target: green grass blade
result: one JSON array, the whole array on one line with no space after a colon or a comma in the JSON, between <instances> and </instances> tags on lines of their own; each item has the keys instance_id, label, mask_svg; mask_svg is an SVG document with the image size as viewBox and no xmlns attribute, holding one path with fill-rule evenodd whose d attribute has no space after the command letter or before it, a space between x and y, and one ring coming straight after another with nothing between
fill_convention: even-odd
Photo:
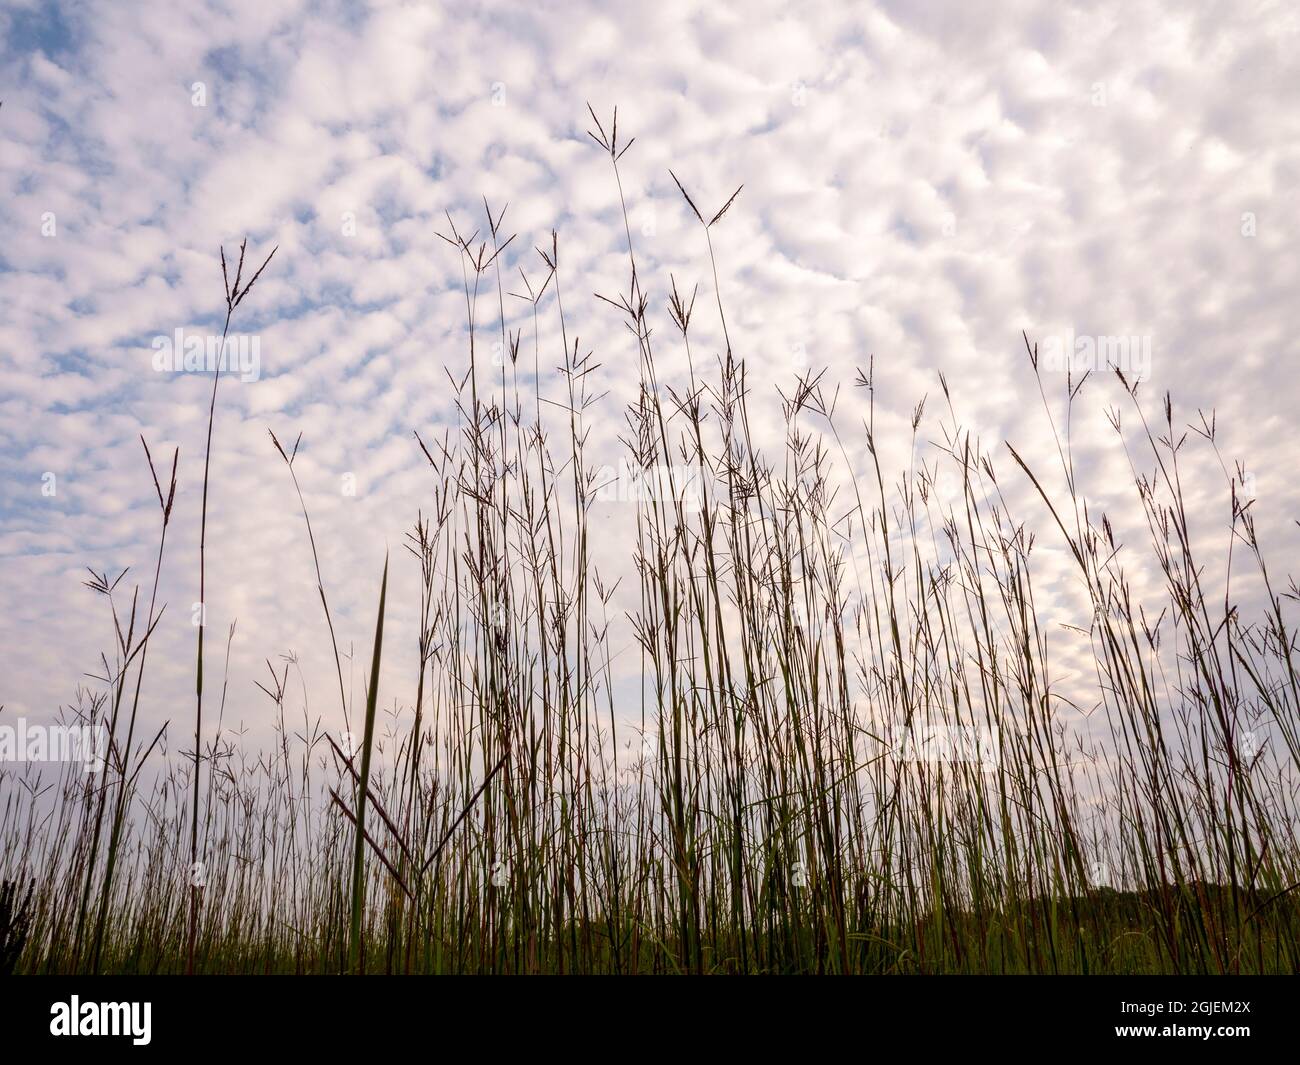
<instances>
[{"instance_id":1,"label":"green grass blade","mask_svg":"<svg viewBox=\"0 0 1300 1065\"><path fill-rule=\"evenodd\" d=\"M355 838L352 885L352 906L349 945L349 972L360 972L360 943L362 916L364 904L364 857L365 835L364 823L367 798L381 659L388 567L388 558L386 554L381 588L367 700L355 826Z\"/></svg>"}]
</instances>

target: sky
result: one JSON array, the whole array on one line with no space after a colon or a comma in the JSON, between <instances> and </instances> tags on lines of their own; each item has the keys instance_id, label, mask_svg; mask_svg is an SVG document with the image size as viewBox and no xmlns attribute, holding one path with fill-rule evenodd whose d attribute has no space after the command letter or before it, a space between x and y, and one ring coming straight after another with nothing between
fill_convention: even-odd
<instances>
[{"instance_id":1,"label":"sky","mask_svg":"<svg viewBox=\"0 0 1300 1065\"><path fill-rule=\"evenodd\" d=\"M418 568L399 548L433 484L412 430L429 439L456 423L446 367L465 372L461 263L437 232L483 229L483 198L506 213L509 269L543 274L534 248L559 233L569 322L599 363L601 402L588 417L595 455L616 465L625 404L636 394L636 346L615 311L594 297L624 285L626 242L608 158L589 140L587 104L636 142L619 163L642 276L664 334L669 276L713 299L707 250L669 168L707 211L744 189L713 235L734 349L746 362L756 405L772 413L796 374L812 369L843 385L847 424L863 413L853 377L874 358L879 432L894 463L907 463L913 406L931 397L921 437L937 437L939 373L1007 476L1006 491L1026 517L1043 516L1028 485L1013 478L1003 440L1032 455L1052 445L1023 345L1125 336L1150 409L1169 388L1181 424L1214 407L1225 461L1248 472L1263 546L1283 573L1298 547L1293 418L1299 396L1300 13L1285 3L776 3L532 4L5 2L0 17L0 701L7 714L47 720L92 680L114 635L104 600L83 586L88 567L149 594L160 516L141 436L163 477L178 447L178 481L142 714L191 728L199 511L210 375L155 368L173 338L220 332L224 307L219 257L247 237L250 261L279 249L231 327L257 354L256 372L222 378L214 429L208 523L208 653L221 659L232 622L226 720L256 736L270 727L264 663L293 653L326 724L333 671L298 501L266 431L303 442L295 466L310 509L352 688L361 685L385 551L395 552L382 702L403 706L413 699ZM1121 511L1133 478L1104 412L1123 398L1117 382L1098 376L1074 420L1082 484L1096 505ZM1228 493L1216 458L1201 446L1187 484L1201 533L1221 561L1228 545ZM1062 560L1041 572L1051 620L1086 625ZM631 512L615 500L596 517L614 530ZM665 349L664 377L685 373L683 356ZM562 379L544 367L541 391L558 396ZM707 322L701 344L712 355L720 339Z\"/></svg>"}]
</instances>

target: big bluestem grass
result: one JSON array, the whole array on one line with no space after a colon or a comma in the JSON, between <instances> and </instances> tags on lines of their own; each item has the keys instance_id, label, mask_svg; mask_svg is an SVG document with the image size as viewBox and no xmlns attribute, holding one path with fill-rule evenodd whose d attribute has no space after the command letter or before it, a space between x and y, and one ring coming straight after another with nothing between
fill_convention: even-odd
<instances>
[{"instance_id":1,"label":"big bluestem grass","mask_svg":"<svg viewBox=\"0 0 1300 1065\"><path fill-rule=\"evenodd\" d=\"M547 973L1294 972L1300 963L1295 796L1300 704L1289 612L1300 592L1268 571L1240 474L1221 461L1214 416L1199 413L1188 430L1166 396L1153 420L1135 382L1114 377L1124 406L1108 413L1128 460L1146 546L1125 543L1086 492L1070 443L1074 412L1098 381L1047 372L1027 337L1025 370L1037 384L1054 452L988 446L964 425L946 378L939 412L920 402L909 418L911 463L892 482L884 470L876 377L869 359L853 380L866 418L852 427L826 371L806 370L779 387L781 443L765 456L750 421L756 381L720 288L726 229L741 192L708 209L672 174L695 223L712 298L699 302L669 277L666 301L644 279L624 205L627 285L582 307L589 329L628 331L637 366L620 438L629 464L657 488L635 502L632 537L616 574L598 571L593 516L605 476L587 451L594 418L610 413L597 359L579 337L561 236L548 233L529 268L491 205L479 232L448 219L443 238L461 268L467 352L447 366L450 429L414 433L430 479L406 544L418 587L418 631L391 634L383 656L415 654L417 684L408 713L378 716L380 628L376 631L360 751L311 716L295 657L267 669L275 745L251 752L219 727L202 748L202 671L193 757L173 758L163 734L146 746L133 733L147 636L159 622L153 599L139 627L106 573L89 582L109 601L117 642L100 687L80 692L72 716L116 723L128 665L137 663L128 727L104 783L3 768L0 877L37 884L17 968L26 972L543 972ZM1232 564L1212 587L1183 485L1193 446L1224 470ZM1074 629L1090 674L1064 690L1057 628L1039 592L1050 544L1089 607ZM340 688L342 725L350 712L313 528L291 455L279 443L303 515ZM593 113L592 131L622 202L627 140ZM1249 614L1235 584L1251 566L1262 607ZM206 883L189 880L201 829ZM88 956L83 942L90 898L99 902ZM618 625L631 626L633 651L615 645ZM1007 496L1028 494L1030 510L1014 514ZM108 858L97 843L110 802Z\"/></svg>"}]
</instances>

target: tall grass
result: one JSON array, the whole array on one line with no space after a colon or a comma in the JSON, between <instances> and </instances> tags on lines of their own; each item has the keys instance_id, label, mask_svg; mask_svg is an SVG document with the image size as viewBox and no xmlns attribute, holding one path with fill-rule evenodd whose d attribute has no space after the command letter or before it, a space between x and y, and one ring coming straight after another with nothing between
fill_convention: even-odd
<instances>
[{"instance_id":1,"label":"tall grass","mask_svg":"<svg viewBox=\"0 0 1300 1065\"><path fill-rule=\"evenodd\" d=\"M600 327L628 329L639 368L621 442L650 490L635 501L634 542L612 578L593 549L593 515L608 474L587 454L592 418L609 410L598 366L565 313L561 239L555 232L512 294L505 253L513 241L485 202L487 241L449 222L444 238L463 269L466 361L448 367L455 429L414 443L429 463L429 498L419 504L407 547L420 581L417 689L406 723L374 736L388 570L384 569L359 761L309 718L291 729L295 661L267 681L277 742L264 752L237 747L220 729L202 745L202 626L192 759L174 759L157 736L147 747L134 736L146 637L122 625L115 582L95 576L120 636L102 690L82 690L78 719L106 723L116 752L102 782L70 768L54 783L32 769L0 771L0 874L36 884L17 967L26 972L1295 972L1299 963L1296 767L1300 763L1291 581L1280 590L1266 566L1240 476L1224 466L1233 557L1224 583L1211 587L1188 508L1182 472L1193 443L1220 466L1213 416L1200 415L1190 431L1166 395L1153 422L1136 384L1117 374L1125 407L1108 413L1128 457L1147 550L1122 545L1075 470L1070 427L1077 403L1097 382L1049 372L1026 338L1026 372L1037 382L1056 455L988 447L969 430L942 377L943 409L910 417L910 464L891 484L878 435L876 382L870 365L856 371L867 417L852 430L837 415L839 390L817 371L781 385L782 447L765 457L749 417L758 386L729 327L718 251L729 201L704 211L672 175L698 225L713 306L699 309L670 278L667 329L643 280L624 206L627 286L591 306ZM1037 586L1046 538L1060 548L1089 607L1075 634L1087 643L1091 680L1063 690L1055 634ZM315 538L291 455L346 722L350 712ZM622 203L621 164L631 142L591 115ZM1262 610L1248 618L1232 582L1253 566ZM634 635L640 668L623 668L614 634L625 621ZM131 717L118 739L126 667L138 659ZM90 962L82 952L82 929L90 896L100 891ZM106 793L115 795L108 859L97 848ZM184 858L205 856L205 887L191 887ZM1035 501L1015 516L1005 493L1012 481ZM718 350L700 339L702 314L716 316ZM1164 585L1155 595L1124 566L1155 574ZM144 757L161 746L161 772L142 775ZM558 362L559 399L540 368Z\"/></svg>"},{"instance_id":2,"label":"tall grass","mask_svg":"<svg viewBox=\"0 0 1300 1065\"><path fill-rule=\"evenodd\" d=\"M187 960L187 972L194 972L194 949L202 882L207 877L203 867L198 859L198 833L204 670L204 640L207 608L206 585L206 522L212 440L217 395L230 325L234 311L247 295L276 252L274 248L245 286L241 288L247 243L246 239L241 243L233 284L229 277L223 246L220 252L220 259L225 299L225 316L219 350L221 354L214 369L205 447L200 525L198 618L197 624L195 740L193 752L190 867L191 871L191 898Z\"/></svg>"}]
</instances>

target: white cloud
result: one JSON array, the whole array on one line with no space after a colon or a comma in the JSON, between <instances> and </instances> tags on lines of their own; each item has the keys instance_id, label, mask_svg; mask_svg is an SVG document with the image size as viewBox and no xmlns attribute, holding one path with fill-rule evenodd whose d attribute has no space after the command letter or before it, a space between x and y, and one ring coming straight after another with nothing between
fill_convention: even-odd
<instances>
[{"instance_id":1,"label":"white cloud","mask_svg":"<svg viewBox=\"0 0 1300 1065\"><path fill-rule=\"evenodd\" d=\"M3 314L0 318L0 701L44 713L65 701L111 636L106 615L80 583L85 564L148 579L158 521L139 436L161 457L180 447L180 487L161 593L169 605L147 702L151 721L188 720L203 440L210 379L152 372L148 340L178 328L220 330L218 248L249 234L251 256L281 249L234 325L261 338L262 380L220 386L208 539L213 633L238 616L228 717L256 722L264 709L251 681L280 650L300 653L314 698L327 701L332 672L297 502L265 431L305 438L299 463L344 644L367 645L383 549L399 545L430 485L412 435L455 423L444 362L463 372L463 302L457 258L434 234L448 223L481 228L481 194L508 210L520 264L536 277L534 247L559 228L567 310L609 389L592 440L613 463L636 353L612 309L591 297L624 285L625 251L609 165L587 138L586 100L638 140L622 164L635 241L663 337L668 272L712 305L712 282L699 231L666 171L714 210L743 182L746 188L717 234L720 276L736 350L748 359L755 403L773 412L796 346L844 386L847 413L864 402L848 383L874 353L887 470L907 461L911 407L926 392L938 411L937 371L946 371L961 418L1032 449L1051 446L1019 338L1063 330L1153 337L1152 398L1173 387L1182 416L1216 405L1228 452L1260 472L1259 526L1275 559L1294 552L1297 499L1288 431L1295 410L1300 152L1296 19L1198 6L916 3L705 6L673 1L610 12L593 3L533 10L388 4L370 15L262 1L181 9L165 3L9 7L0 75L0 201ZM1118 387L1098 381L1075 425L1087 483L1108 508L1124 506L1126 472L1101 412ZM397 643L387 697L409 700L415 647ZM393 632L410 632L416 589L398 561ZM1208 479L1189 486L1221 540L1228 511ZM711 316L702 314L696 359L710 361L721 340ZM1039 508L1004 461L1004 489L1028 516ZM684 376L685 355L663 340L664 377ZM554 345L542 358L544 389L556 390ZM58 496L40 495L43 472L59 475ZM357 475L356 498L338 490L347 472ZM205 83L206 106L192 105L193 83Z\"/></svg>"}]
</instances>

